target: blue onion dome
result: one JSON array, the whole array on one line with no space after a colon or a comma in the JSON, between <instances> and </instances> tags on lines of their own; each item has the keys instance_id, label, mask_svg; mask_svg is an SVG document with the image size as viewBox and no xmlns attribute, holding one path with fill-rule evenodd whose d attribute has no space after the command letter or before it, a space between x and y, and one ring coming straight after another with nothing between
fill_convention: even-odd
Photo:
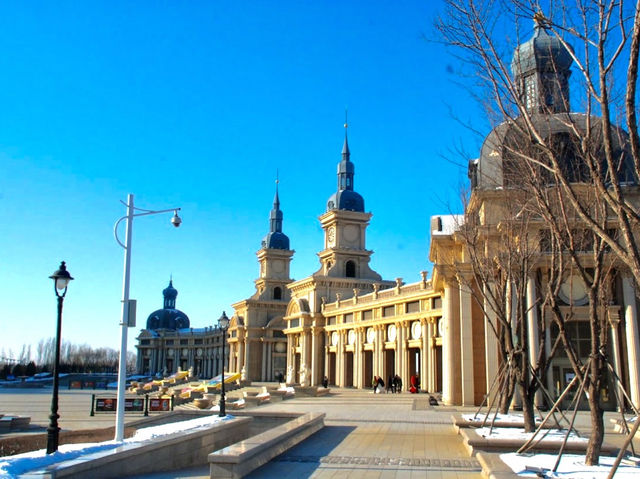
<instances>
[{"instance_id":1,"label":"blue onion dome","mask_svg":"<svg viewBox=\"0 0 640 479\"><path fill-rule=\"evenodd\" d=\"M173 286L171 280L169 286L163 290L164 302L164 308L153 312L148 316L146 330L166 329L173 330L188 328L190 327L190 322L188 316L181 311L176 309L175 305L178 292Z\"/></svg>"},{"instance_id":2,"label":"blue onion dome","mask_svg":"<svg viewBox=\"0 0 640 479\"><path fill-rule=\"evenodd\" d=\"M327 203L327 211L336 209L343 210L360 212L364 212L364 200L361 195L354 191L348 190L342 190L332 194Z\"/></svg>"},{"instance_id":3,"label":"blue onion dome","mask_svg":"<svg viewBox=\"0 0 640 479\"><path fill-rule=\"evenodd\" d=\"M276 249L289 250L290 246L290 242L288 236L281 232L269 232L264 238L262 242L262 247L265 248Z\"/></svg>"}]
</instances>

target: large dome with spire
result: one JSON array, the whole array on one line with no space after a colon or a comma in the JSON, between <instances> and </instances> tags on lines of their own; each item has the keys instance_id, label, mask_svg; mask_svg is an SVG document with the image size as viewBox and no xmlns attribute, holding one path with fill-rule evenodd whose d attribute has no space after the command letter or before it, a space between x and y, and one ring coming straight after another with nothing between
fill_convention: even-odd
<instances>
[{"instance_id":1,"label":"large dome with spire","mask_svg":"<svg viewBox=\"0 0 640 479\"><path fill-rule=\"evenodd\" d=\"M173 286L171 279L168 287L163 290L164 304L164 308L153 312L149 316L147 320L146 329L151 330L165 329L174 330L182 329L190 327L190 322L188 316L180 310L175 309L176 300L178 292Z\"/></svg>"},{"instance_id":2,"label":"large dome with spire","mask_svg":"<svg viewBox=\"0 0 640 479\"><path fill-rule=\"evenodd\" d=\"M364 200L362 196L355 191L353 182L355 170L354 165L350 160L350 153L348 145L347 135L345 129L345 137L342 152L342 159L338 165L337 173L338 177L338 191L332 195L327 202L327 212L336 209L360 212L364 212Z\"/></svg>"}]
</instances>

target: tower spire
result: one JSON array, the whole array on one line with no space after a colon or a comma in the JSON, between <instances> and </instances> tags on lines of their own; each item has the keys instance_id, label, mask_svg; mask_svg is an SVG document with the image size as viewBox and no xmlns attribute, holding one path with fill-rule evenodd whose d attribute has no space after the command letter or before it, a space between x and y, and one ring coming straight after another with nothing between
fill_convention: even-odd
<instances>
[{"instance_id":1,"label":"tower spire","mask_svg":"<svg viewBox=\"0 0 640 479\"><path fill-rule=\"evenodd\" d=\"M348 111L349 110L345 109L345 121L344 125L345 131L345 135L343 147L342 152L342 160L347 162L350 161L350 153L348 145L348 134L347 136L348 128Z\"/></svg>"},{"instance_id":2,"label":"tower spire","mask_svg":"<svg viewBox=\"0 0 640 479\"><path fill-rule=\"evenodd\" d=\"M269 232L262 241L263 248L280 249L289 249L289 238L282 232L283 214L280 209L279 190L279 171L276 172L275 189L275 193L273 202L273 206L270 212L270 225Z\"/></svg>"}]
</instances>

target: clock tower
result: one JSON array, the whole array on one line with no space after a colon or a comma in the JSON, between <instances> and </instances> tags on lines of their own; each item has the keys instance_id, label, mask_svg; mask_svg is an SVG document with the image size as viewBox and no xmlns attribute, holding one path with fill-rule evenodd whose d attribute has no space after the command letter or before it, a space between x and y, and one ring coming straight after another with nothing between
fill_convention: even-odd
<instances>
[{"instance_id":1,"label":"clock tower","mask_svg":"<svg viewBox=\"0 0 640 479\"><path fill-rule=\"evenodd\" d=\"M377 281L381 280L381 276L369 268L369 262L372 251L366 249L365 237L371 214L364 211L364 198L354 190L354 165L350 160L350 154L345 123L345 137L342 152L342 159L338 166L338 189L329 199L327 203L327 211L319 219L324 232L324 249L318 254L322 267L316 274L332 277L365 279Z\"/></svg>"},{"instance_id":2,"label":"clock tower","mask_svg":"<svg viewBox=\"0 0 640 479\"><path fill-rule=\"evenodd\" d=\"M278 192L278 181L276 181L276 190L272 209L270 213L270 230L262 242L262 248L256 253L260 264L260 277L255 281L256 289L255 299L283 301L288 300L288 292L286 285L291 282L290 273L290 261L295 251L289 249L289 239L282 231L283 214L280 208Z\"/></svg>"}]
</instances>

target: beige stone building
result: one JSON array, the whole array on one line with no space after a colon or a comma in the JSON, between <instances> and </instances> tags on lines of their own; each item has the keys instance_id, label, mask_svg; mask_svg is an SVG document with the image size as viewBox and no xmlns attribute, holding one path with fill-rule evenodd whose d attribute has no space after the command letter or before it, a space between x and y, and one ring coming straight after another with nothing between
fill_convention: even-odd
<instances>
[{"instance_id":1,"label":"beige stone building","mask_svg":"<svg viewBox=\"0 0 640 479\"><path fill-rule=\"evenodd\" d=\"M418 282L405 285L401 279L385 280L371 267L372 253L366 242L366 229L373 215L365 211L364 200L354 189L354 165L351 161L346 134L338 174L337 191L328 199L326 211L318 218L324 234L324 248L318 254L319 270L300 280L290 279L290 263L293 253L282 230L282 216L277 191L271 215L270 231L257 254L260 267L254 295L233 305L235 311L229 330L229 370L240 371L248 381L273 381L283 374L288 382L319 386L326 376L331 385L369 389L373 376L399 375L406 391L412 377L418 377L420 390L441 393L444 404L478 405L484 400L503 362L499 352L494 309L483 298L483 287L472 276L471 255L476 252L491 260L504 246L500 232L506 222L516 215L507 207L516 194L520 173L513 161L513 122L497 126L486 138L478 159L470 162L471 195L463 215L432 216L430 225L431 237L429 257L434 269L430 279L423 271ZM570 60L563 45L538 27L532 39L519 47L514 56L514 76L523 99L544 135L553 138L564 150L569 167L576 158L565 141L572 128L585 128L585 116L569 112L568 91ZM613 273L605 289L611 293L603 313L608 319L609 350L615 371L634 404L640 407L640 350L637 287L625 268L610 258ZM527 241L536 254L525 279L526 345L530 356L549 355L557 337L548 308L541 306L542 292L549 282L548 227L542 220L528 222ZM565 271L559 295L560 309L565 316L580 358L586 360L589 350L588 300L583 282L570 270ZM572 379L572 372L566 355L561 351L554 357L546 381L547 388L555 395ZM460 233L472 218L478 225L480 251L471 250ZM631 199L640 203L637 182L630 176L622 181ZM613 407L614 383L610 380L602 397L606 407ZM624 155L624 141L614 145ZM549 332L541 343L542 331ZM578 167L575 182L581 180ZM617 228L614 219L608 227Z\"/></svg>"},{"instance_id":2,"label":"beige stone building","mask_svg":"<svg viewBox=\"0 0 640 479\"><path fill-rule=\"evenodd\" d=\"M278 193L276 189L273 207L270 214L270 230L262 242L262 247L257 253L260 268L259 278L255 280L256 292L249 298L233 304L235 312L229 325L229 367L231 371L241 372L243 378L249 381L274 381L286 373L286 337L283 332L285 326L283 318L290 296L287 286L292 281L290 277L290 264L294 251L290 249L289 239L282 231L283 214L280 208Z\"/></svg>"}]
</instances>

